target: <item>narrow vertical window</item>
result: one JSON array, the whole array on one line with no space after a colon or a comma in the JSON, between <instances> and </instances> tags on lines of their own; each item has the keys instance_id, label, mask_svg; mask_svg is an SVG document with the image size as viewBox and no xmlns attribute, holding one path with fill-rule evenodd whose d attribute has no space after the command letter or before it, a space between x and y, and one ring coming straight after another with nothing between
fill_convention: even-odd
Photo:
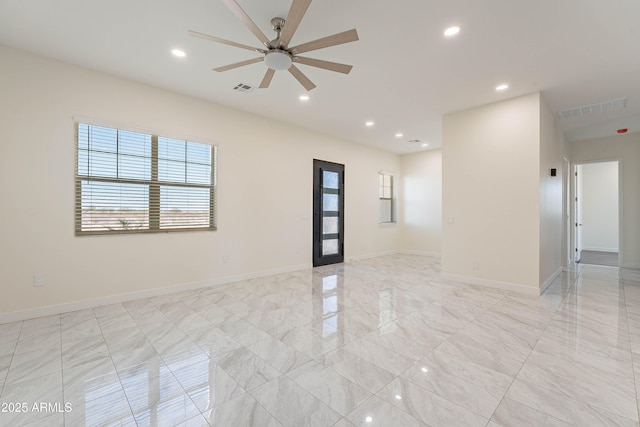
<instances>
[{"instance_id":1,"label":"narrow vertical window","mask_svg":"<svg viewBox=\"0 0 640 427\"><path fill-rule=\"evenodd\" d=\"M395 207L394 184L394 176L389 174L381 173L379 175L379 223L385 223L396 222Z\"/></svg>"}]
</instances>

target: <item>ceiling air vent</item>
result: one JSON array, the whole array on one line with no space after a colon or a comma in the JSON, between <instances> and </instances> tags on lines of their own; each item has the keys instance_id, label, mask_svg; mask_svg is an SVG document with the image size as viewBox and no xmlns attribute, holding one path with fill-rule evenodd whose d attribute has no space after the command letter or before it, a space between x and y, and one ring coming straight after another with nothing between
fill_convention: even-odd
<instances>
[{"instance_id":1,"label":"ceiling air vent","mask_svg":"<svg viewBox=\"0 0 640 427\"><path fill-rule=\"evenodd\" d=\"M238 83L233 89L240 92L251 92L255 89L253 87L247 84L243 83Z\"/></svg>"},{"instance_id":2,"label":"ceiling air vent","mask_svg":"<svg viewBox=\"0 0 640 427\"><path fill-rule=\"evenodd\" d=\"M621 98L613 100L590 105L572 108L560 111L557 112L557 116L560 120L591 115L607 112L611 112L623 109L627 107L628 98Z\"/></svg>"}]
</instances>

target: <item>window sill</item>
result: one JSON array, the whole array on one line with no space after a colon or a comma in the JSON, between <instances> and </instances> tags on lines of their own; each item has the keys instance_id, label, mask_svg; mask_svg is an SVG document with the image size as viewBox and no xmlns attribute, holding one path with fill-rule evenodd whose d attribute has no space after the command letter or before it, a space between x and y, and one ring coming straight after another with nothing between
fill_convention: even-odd
<instances>
[{"instance_id":1,"label":"window sill","mask_svg":"<svg viewBox=\"0 0 640 427\"><path fill-rule=\"evenodd\" d=\"M379 223L379 226L382 228L391 228L397 226L397 221L393 221L389 222L383 222Z\"/></svg>"},{"instance_id":2,"label":"window sill","mask_svg":"<svg viewBox=\"0 0 640 427\"><path fill-rule=\"evenodd\" d=\"M76 231L74 235L78 236L103 235L111 235L134 234L148 234L165 233L184 232L207 231L216 231L218 227L199 227L197 228L155 229L149 230L150 229L140 230L126 230L82 231Z\"/></svg>"}]
</instances>

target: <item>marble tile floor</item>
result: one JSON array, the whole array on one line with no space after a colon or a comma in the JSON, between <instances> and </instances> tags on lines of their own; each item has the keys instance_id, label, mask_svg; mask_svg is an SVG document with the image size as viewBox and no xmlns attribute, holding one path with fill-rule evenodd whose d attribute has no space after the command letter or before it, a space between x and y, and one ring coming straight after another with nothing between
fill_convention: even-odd
<instances>
[{"instance_id":1,"label":"marble tile floor","mask_svg":"<svg viewBox=\"0 0 640 427\"><path fill-rule=\"evenodd\" d=\"M0 325L0 426L395 426L638 426L638 381L640 377L640 271L581 265L574 271L563 273L540 298L440 279L438 258L409 255L392 255L111 305L14 323Z\"/></svg>"}]
</instances>

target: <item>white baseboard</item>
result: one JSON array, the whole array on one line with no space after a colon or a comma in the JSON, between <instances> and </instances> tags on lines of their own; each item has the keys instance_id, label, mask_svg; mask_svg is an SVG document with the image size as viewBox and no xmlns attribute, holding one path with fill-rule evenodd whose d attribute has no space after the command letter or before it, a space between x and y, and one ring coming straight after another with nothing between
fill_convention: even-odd
<instances>
[{"instance_id":1,"label":"white baseboard","mask_svg":"<svg viewBox=\"0 0 640 427\"><path fill-rule=\"evenodd\" d=\"M433 252L413 250L406 250L403 249L399 250L394 250L377 253L348 257L346 262L368 259L383 256L394 255L398 254L415 255L421 256L440 257L440 252Z\"/></svg>"},{"instance_id":2,"label":"white baseboard","mask_svg":"<svg viewBox=\"0 0 640 427\"><path fill-rule=\"evenodd\" d=\"M607 252L616 253L620 250L617 248L616 248L596 247L583 247L582 250L585 251L590 251Z\"/></svg>"},{"instance_id":3,"label":"white baseboard","mask_svg":"<svg viewBox=\"0 0 640 427\"><path fill-rule=\"evenodd\" d=\"M427 256L436 257L440 257L442 253L438 252L423 251L415 250L401 250L397 253L411 255Z\"/></svg>"},{"instance_id":4,"label":"white baseboard","mask_svg":"<svg viewBox=\"0 0 640 427\"><path fill-rule=\"evenodd\" d=\"M348 262L367 259L374 258L382 256L394 255L399 253L399 251L395 250L390 250L392 251L387 251L376 253L361 255L346 257L345 261Z\"/></svg>"},{"instance_id":5,"label":"white baseboard","mask_svg":"<svg viewBox=\"0 0 640 427\"><path fill-rule=\"evenodd\" d=\"M0 314L0 324L65 313L73 311L88 309L106 305L147 298L183 291L198 289L246 280L303 270L312 268L312 264L301 264L301 265L272 269L202 281L185 283L167 287L150 289L136 292L107 296L91 299L55 305L34 308Z\"/></svg>"},{"instance_id":6,"label":"white baseboard","mask_svg":"<svg viewBox=\"0 0 640 427\"><path fill-rule=\"evenodd\" d=\"M622 264L620 268L631 269L640 269L640 264L624 264L623 266Z\"/></svg>"},{"instance_id":7,"label":"white baseboard","mask_svg":"<svg viewBox=\"0 0 640 427\"><path fill-rule=\"evenodd\" d=\"M565 269L563 267L559 267L549 278L547 278L540 288L540 294L541 294L555 281L558 276L560 276Z\"/></svg>"},{"instance_id":8,"label":"white baseboard","mask_svg":"<svg viewBox=\"0 0 640 427\"><path fill-rule=\"evenodd\" d=\"M535 287L531 287L523 285L505 282L482 279L466 276L443 273L441 273L441 278L445 280L451 280L473 285L508 290L535 296L539 296L541 293L539 288Z\"/></svg>"}]
</instances>

